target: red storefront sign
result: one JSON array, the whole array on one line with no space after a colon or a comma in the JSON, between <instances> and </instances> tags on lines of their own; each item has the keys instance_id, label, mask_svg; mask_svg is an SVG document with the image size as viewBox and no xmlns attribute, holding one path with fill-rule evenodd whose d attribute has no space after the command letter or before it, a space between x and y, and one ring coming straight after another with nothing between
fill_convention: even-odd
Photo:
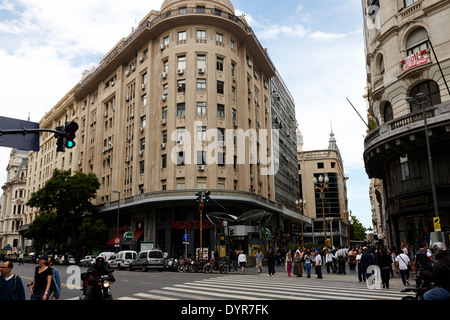
<instances>
[{"instance_id":1,"label":"red storefront sign","mask_svg":"<svg viewBox=\"0 0 450 320\"><path fill-rule=\"evenodd\" d=\"M200 229L200 221L172 221L171 225L171 229L192 229L192 228L196 229ZM202 224L203 225L203 229L210 229L214 228L215 225L208 220L204 220Z\"/></svg>"},{"instance_id":2,"label":"red storefront sign","mask_svg":"<svg viewBox=\"0 0 450 320\"><path fill-rule=\"evenodd\" d=\"M403 60L401 61L403 68L403 72L405 72L409 70L410 69L428 62L429 60L428 51L426 50L422 50L422 51L412 54Z\"/></svg>"}]
</instances>

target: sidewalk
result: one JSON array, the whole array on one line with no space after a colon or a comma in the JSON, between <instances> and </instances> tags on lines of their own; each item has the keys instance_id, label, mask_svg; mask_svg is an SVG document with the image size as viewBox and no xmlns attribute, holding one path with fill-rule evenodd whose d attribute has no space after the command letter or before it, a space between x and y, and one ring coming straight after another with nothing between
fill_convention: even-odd
<instances>
[{"instance_id":1,"label":"sidewalk","mask_svg":"<svg viewBox=\"0 0 450 320\"><path fill-rule=\"evenodd\" d=\"M328 275L325 266L322 266L322 276L324 280L328 279L336 281L342 280L343 281L353 281L358 282L358 276L357 271L351 270L346 265L346 274L339 274L330 272ZM244 272L245 275L251 275L268 276L268 269L267 265L263 265L263 272L259 275L256 266L251 266L245 267ZM399 275L394 272L394 278L391 277L389 281L390 287L400 288L404 287L401 279ZM275 266L275 277L288 278L287 272L284 266ZM314 268L311 268L311 279L316 279L316 276ZM414 286L415 282L413 279L414 275L411 272L410 279L410 284ZM228 274L236 274L240 275L241 269L238 267L237 274L232 271ZM304 271L301 278L306 278L306 274ZM297 276L291 273L292 278L297 278Z\"/></svg>"}]
</instances>

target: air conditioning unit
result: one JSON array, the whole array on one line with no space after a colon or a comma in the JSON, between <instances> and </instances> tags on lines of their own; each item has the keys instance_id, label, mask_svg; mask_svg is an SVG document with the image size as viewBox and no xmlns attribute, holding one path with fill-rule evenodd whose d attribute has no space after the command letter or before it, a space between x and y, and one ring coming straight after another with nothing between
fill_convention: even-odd
<instances>
[{"instance_id":1,"label":"air conditioning unit","mask_svg":"<svg viewBox=\"0 0 450 320\"><path fill-rule=\"evenodd\" d=\"M145 90L146 86L145 84L141 84L141 89L144 90Z\"/></svg>"},{"instance_id":2,"label":"air conditioning unit","mask_svg":"<svg viewBox=\"0 0 450 320\"><path fill-rule=\"evenodd\" d=\"M144 128L140 127L142 128L139 128L140 133L143 133L144 132Z\"/></svg>"},{"instance_id":3,"label":"air conditioning unit","mask_svg":"<svg viewBox=\"0 0 450 320\"><path fill-rule=\"evenodd\" d=\"M160 49L162 52L165 48L165 45L163 44L160 45Z\"/></svg>"},{"instance_id":4,"label":"air conditioning unit","mask_svg":"<svg viewBox=\"0 0 450 320\"><path fill-rule=\"evenodd\" d=\"M165 149L166 147L166 143L161 143L160 147L162 148L160 149Z\"/></svg>"},{"instance_id":5,"label":"air conditioning unit","mask_svg":"<svg viewBox=\"0 0 450 320\"><path fill-rule=\"evenodd\" d=\"M140 60L141 63L144 62L144 57L142 56L141 55Z\"/></svg>"},{"instance_id":6,"label":"air conditioning unit","mask_svg":"<svg viewBox=\"0 0 450 320\"><path fill-rule=\"evenodd\" d=\"M178 146L182 146L184 142L183 140L178 140L177 143Z\"/></svg>"},{"instance_id":7,"label":"air conditioning unit","mask_svg":"<svg viewBox=\"0 0 450 320\"><path fill-rule=\"evenodd\" d=\"M232 80L233 82L237 82L237 77L233 77Z\"/></svg>"},{"instance_id":8,"label":"air conditioning unit","mask_svg":"<svg viewBox=\"0 0 450 320\"><path fill-rule=\"evenodd\" d=\"M219 141L220 148L221 147L226 147L226 142L224 141Z\"/></svg>"},{"instance_id":9,"label":"air conditioning unit","mask_svg":"<svg viewBox=\"0 0 450 320\"><path fill-rule=\"evenodd\" d=\"M167 73L166 72L162 72L161 77L162 79L166 79L167 75Z\"/></svg>"},{"instance_id":10,"label":"air conditioning unit","mask_svg":"<svg viewBox=\"0 0 450 320\"><path fill-rule=\"evenodd\" d=\"M129 163L130 162L129 157L125 157L125 163Z\"/></svg>"},{"instance_id":11,"label":"air conditioning unit","mask_svg":"<svg viewBox=\"0 0 450 320\"><path fill-rule=\"evenodd\" d=\"M108 112L104 112L104 117L107 117L108 116Z\"/></svg>"},{"instance_id":12,"label":"air conditioning unit","mask_svg":"<svg viewBox=\"0 0 450 320\"><path fill-rule=\"evenodd\" d=\"M198 71L201 75L202 74L205 72L204 68L199 68Z\"/></svg>"},{"instance_id":13,"label":"air conditioning unit","mask_svg":"<svg viewBox=\"0 0 450 320\"><path fill-rule=\"evenodd\" d=\"M238 127L238 122L237 121L233 121L233 123L234 127Z\"/></svg>"},{"instance_id":14,"label":"air conditioning unit","mask_svg":"<svg viewBox=\"0 0 450 320\"><path fill-rule=\"evenodd\" d=\"M139 156L142 157L143 156L143 152L141 149L139 152Z\"/></svg>"},{"instance_id":15,"label":"air conditioning unit","mask_svg":"<svg viewBox=\"0 0 450 320\"><path fill-rule=\"evenodd\" d=\"M248 59L247 63L249 67L252 67L253 65L251 61L249 60Z\"/></svg>"},{"instance_id":16,"label":"air conditioning unit","mask_svg":"<svg viewBox=\"0 0 450 320\"><path fill-rule=\"evenodd\" d=\"M132 66L131 67L131 71L133 71L134 72L136 68L134 65Z\"/></svg>"},{"instance_id":17,"label":"air conditioning unit","mask_svg":"<svg viewBox=\"0 0 450 320\"><path fill-rule=\"evenodd\" d=\"M127 70L125 73L126 76L128 77L130 75L130 71Z\"/></svg>"},{"instance_id":18,"label":"air conditioning unit","mask_svg":"<svg viewBox=\"0 0 450 320\"><path fill-rule=\"evenodd\" d=\"M114 86L115 84L114 80L113 82L112 80L110 83L111 86Z\"/></svg>"},{"instance_id":19,"label":"air conditioning unit","mask_svg":"<svg viewBox=\"0 0 450 320\"><path fill-rule=\"evenodd\" d=\"M162 96L161 97L161 101L166 101L166 96L164 95Z\"/></svg>"},{"instance_id":20,"label":"air conditioning unit","mask_svg":"<svg viewBox=\"0 0 450 320\"><path fill-rule=\"evenodd\" d=\"M166 119L162 119L161 124L162 125L164 125L162 126L166 125L167 121Z\"/></svg>"},{"instance_id":21,"label":"air conditioning unit","mask_svg":"<svg viewBox=\"0 0 450 320\"><path fill-rule=\"evenodd\" d=\"M197 168L199 171L204 171L205 169L205 165L198 165Z\"/></svg>"},{"instance_id":22,"label":"air conditioning unit","mask_svg":"<svg viewBox=\"0 0 450 320\"><path fill-rule=\"evenodd\" d=\"M184 70L182 69L177 69L177 73L178 75L182 75L184 72Z\"/></svg>"},{"instance_id":23,"label":"air conditioning unit","mask_svg":"<svg viewBox=\"0 0 450 320\"><path fill-rule=\"evenodd\" d=\"M129 101L130 99L129 95L128 97L127 95L125 98L126 101Z\"/></svg>"}]
</instances>

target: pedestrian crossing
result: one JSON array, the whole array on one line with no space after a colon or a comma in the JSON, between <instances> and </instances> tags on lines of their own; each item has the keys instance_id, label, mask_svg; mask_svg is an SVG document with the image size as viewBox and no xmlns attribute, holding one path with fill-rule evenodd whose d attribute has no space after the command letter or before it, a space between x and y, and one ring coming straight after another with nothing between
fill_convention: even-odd
<instances>
[{"instance_id":1,"label":"pedestrian crossing","mask_svg":"<svg viewBox=\"0 0 450 320\"><path fill-rule=\"evenodd\" d=\"M399 300L409 294L399 292L402 288L391 287L390 289L370 289L363 283L348 281L308 278L269 277L246 275L227 275L167 286L162 288L115 298L117 300L334 300Z\"/></svg>"}]
</instances>

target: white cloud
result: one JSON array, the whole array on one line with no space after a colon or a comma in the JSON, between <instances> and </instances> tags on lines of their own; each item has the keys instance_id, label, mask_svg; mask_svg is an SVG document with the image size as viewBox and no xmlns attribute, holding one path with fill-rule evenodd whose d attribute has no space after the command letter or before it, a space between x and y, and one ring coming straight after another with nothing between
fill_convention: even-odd
<instances>
[{"instance_id":1,"label":"white cloud","mask_svg":"<svg viewBox=\"0 0 450 320\"><path fill-rule=\"evenodd\" d=\"M307 35L311 38L315 40L324 41L331 41L340 39L346 37L346 34L327 33L321 32L322 31L317 31Z\"/></svg>"}]
</instances>

